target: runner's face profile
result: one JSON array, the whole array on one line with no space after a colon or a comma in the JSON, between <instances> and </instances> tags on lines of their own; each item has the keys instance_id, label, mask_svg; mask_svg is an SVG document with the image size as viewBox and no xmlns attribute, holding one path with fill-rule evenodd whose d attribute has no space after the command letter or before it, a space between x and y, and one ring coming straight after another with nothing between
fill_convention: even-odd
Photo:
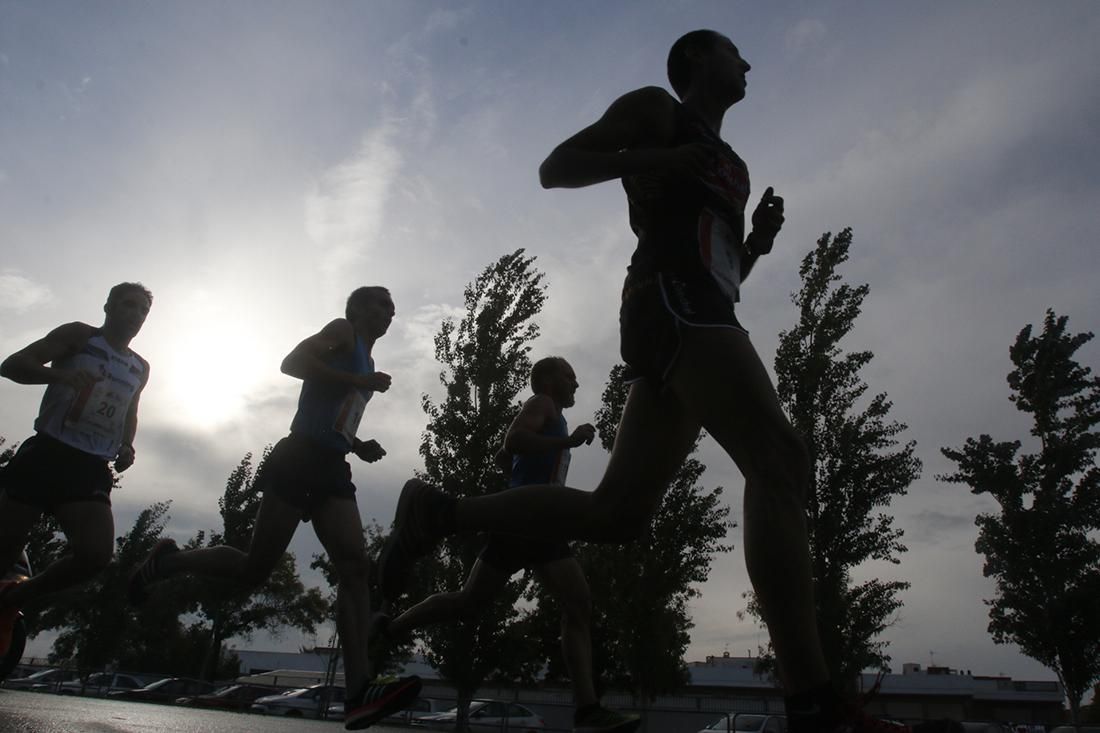
<instances>
[{"instance_id":1,"label":"runner's face profile","mask_svg":"<svg viewBox=\"0 0 1100 733\"><path fill-rule=\"evenodd\" d=\"M564 407L572 407L575 403L575 393L579 386L573 368L567 362L562 361L561 366L556 372L552 384L552 393L557 402Z\"/></svg>"},{"instance_id":2,"label":"runner's face profile","mask_svg":"<svg viewBox=\"0 0 1100 733\"><path fill-rule=\"evenodd\" d=\"M390 295L384 293L368 299L362 310L362 318L370 332L375 338L382 336L387 332L395 314L395 307Z\"/></svg>"},{"instance_id":3,"label":"runner's face profile","mask_svg":"<svg viewBox=\"0 0 1100 733\"><path fill-rule=\"evenodd\" d=\"M148 298L138 291L125 291L103 307L106 315L105 327L109 329L117 329L132 337L140 331L150 310L151 304Z\"/></svg>"},{"instance_id":4,"label":"runner's face profile","mask_svg":"<svg viewBox=\"0 0 1100 733\"><path fill-rule=\"evenodd\" d=\"M714 40L705 57L704 66L707 74L711 75L720 88L731 90L737 102L745 96L746 84L746 74L751 69L751 65L743 59L738 49L729 38L719 35Z\"/></svg>"}]
</instances>

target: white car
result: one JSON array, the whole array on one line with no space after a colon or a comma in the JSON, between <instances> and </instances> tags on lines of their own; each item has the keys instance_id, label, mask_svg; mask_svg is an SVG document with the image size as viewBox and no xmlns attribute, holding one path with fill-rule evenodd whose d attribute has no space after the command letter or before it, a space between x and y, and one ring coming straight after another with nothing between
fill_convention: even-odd
<instances>
[{"instance_id":1,"label":"white car","mask_svg":"<svg viewBox=\"0 0 1100 733\"><path fill-rule=\"evenodd\" d=\"M430 698L417 698L411 705L382 719L381 723L392 725L416 725L424 717L447 710L453 707L453 702ZM330 705L328 709L328 720L345 720L345 706L343 702L338 702Z\"/></svg>"},{"instance_id":2,"label":"white car","mask_svg":"<svg viewBox=\"0 0 1100 733\"><path fill-rule=\"evenodd\" d=\"M327 685L315 685L310 687L290 690L280 694L258 698L249 706L252 712L293 717L314 718L320 717L320 711L329 710L331 703L344 701L345 691L343 687Z\"/></svg>"},{"instance_id":3,"label":"white car","mask_svg":"<svg viewBox=\"0 0 1100 733\"><path fill-rule=\"evenodd\" d=\"M524 733L546 728L543 719L524 706L513 702L494 700L473 700L469 707L469 725L473 730L490 728L499 731L514 731L518 733ZM445 712L427 715L413 721L414 725L440 729L453 730L457 719L457 708L453 708Z\"/></svg>"},{"instance_id":4,"label":"white car","mask_svg":"<svg viewBox=\"0 0 1100 733\"><path fill-rule=\"evenodd\" d=\"M25 677L8 679L3 682L3 686L8 689L13 689L43 691L53 688L61 683L77 677L77 672L53 668L39 671Z\"/></svg>"},{"instance_id":5,"label":"white car","mask_svg":"<svg viewBox=\"0 0 1100 733\"><path fill-rule=\"evenodd\" d=\"M699 733L787 733L787 718L782 715L754 714L730 712L717 720Z\"/></svg>"}]
</instances>

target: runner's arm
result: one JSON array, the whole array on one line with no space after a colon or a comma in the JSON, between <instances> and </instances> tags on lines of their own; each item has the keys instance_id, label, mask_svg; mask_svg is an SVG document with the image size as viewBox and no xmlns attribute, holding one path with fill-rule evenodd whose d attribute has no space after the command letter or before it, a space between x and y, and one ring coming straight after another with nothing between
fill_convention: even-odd
<instances>
[{"instance_id":1,"label":"runner's arm","mask_svg":"<svg viewBox=\"0 0 1100 733\"><path fill-rule=\"evenodd\" d=\"M358 374L334 368L327 364L326 360L338 351L353 349L355 336L351 323L345 319L334 319L319 332L303 340L285 357L281 365L281 371L285 374L302 380L306 379L339 383L384 392L389 387L390 377L386 373Z\"/></svg>"},{"instance_id":2,"label":"runner's arm","mask_svg":"<svg viewBox=\"0 0 1100 733\"><path fill-rule=\"evenodd\" d=\"M504 442L504 450L512 454L522 454L545 453L566 448L576 447L585 442L590 442L594 436L594 429L587 425L580 426L567 436L549 436L540 434L549 421L555 418L557 411L553 401L547 395L536 395L527 401L508 429Z\"/></svg>"},{"instance_id":3,"label":"runner's arm","mask_svg":"<svg viewBox=\"0 0 1100 733\"><path fill-rule=\"evenodd\" d=\"M74 322L57 327L45 336L6 358L0 366L0 375L20 384L48 384L66 382L78 388L84 385L75 382L94 381L95 377L85 372L55 368L46 364L79 352L96 331L94 327L78 322Z\"/></svg>"},{"instance_id":4,"label":"runner's arm","mask_svg":"<svg viewBox=\"0 0 1100 733\"><path fill-rule=\"evenodd\" d=\"M121 473L133 465L135 458L135 452L133 444L136 434L138 422L138 406L141 395L148 381L150 371L148 363L142 360L145 366L145 373L141 384L132 399L128 408L123 430L122 442L114 461L114 467L117 472Z\"/></svg>"},{"instance_id":5,"label":"runner's arm","mask_svg":"<svg viewBox=\"0 0 1100 733\"><path fill-rule=\"evenodd\" d=\"M625 94L614 102L599 120L564 141L553 150L539 168L540 182L544 188L575 188L639 174L665 172L681 168L693 169L697 163L694 159L705 154L703 146L695 145L667 148L667 141L672 140L675 129L675 100L664 90L658 87L646 87Z\"/></svg>"}]
</instances>

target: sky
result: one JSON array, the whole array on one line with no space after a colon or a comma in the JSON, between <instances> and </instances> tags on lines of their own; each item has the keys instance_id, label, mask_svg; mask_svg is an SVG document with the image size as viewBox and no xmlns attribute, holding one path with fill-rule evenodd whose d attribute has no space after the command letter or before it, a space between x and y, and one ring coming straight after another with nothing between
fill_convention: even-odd
<instances>
[{"instance_id":1,"label":"sky","mask_svg":"<svg viewBox=\"0 0 1100 733\"><path fill-rule=\"evenodd\" d=\"M751 64L746 98L727 114L722 135L749 165L755 198L769 185L786 199L786 223L772 254L759 262L743 289L738 314L770 370L779 333L793 325L799 263L823 232L855 230L845 281L871 286L861 317L842 347L876 354L862 374L872 393L886 392L924 467L920 479L890 507L908 548L899 565L862 567L856 575L910 581L897 621L884 634L896 667L910 661L1023 679L1054 679L1054 673L988 636L985 600L994 592L974 548L976 515L996 508L990 499L935 479L952 468L939 451L982 433L1029 443L1027 420L1008 402L1008 348L1018 331L1054 308L1077 332L1100 328L1096 246L1099 241L1100 5L1090 1L921 3L672 1L358 2L43 2L0 0L0 352L6 356L69 320L100 324L106 292L117 281L140 280L155 293L151 314L132 346L151 363L151 380L141 402L136 462L112 500L120 533L150 502L172 500L168 534L181 540L220 524L217 503L228 475L246 452L258 453L287 433L300 385L277 369L294 344L342 313L346 294L363 283L389 286L398 314L373 354L394 385L370 403L359 437L377 439L389 453L381 463L352 465L362 517L389 526L401 483L423 465L417 449L426 421L419 398L442 395L431 341L444 317L461 315L463 287L498 256L523 247L547 277L548 295L532 355L560 354L572 362L582 387L567 416L574 425L591 420L609 370L618 359L617 297L633 245L622 189L615 181L580 190L542 190L536 168L557 143L597 118L618 95L645 85L664 85L667 48L685 31L712 27L730 36ZM724 486L738 526L691 609L695 624L686 660L755 651L764 633L736 616L749 586L741 553L741 475L709 438L701 447L705 487ZM28 437L43 389L0 382L0 435L12 442ZM596 446L574 450L570 483L591 489L607 456ZM307 525L291 544L308 585L324 583L305 566L320 547ZM312 637L255 638L253 647L290 649L329 641L328 627ZM1083 364L1100 367L1100 346L1092 341L1077 354Z\"/></svg>"}]
</instances>

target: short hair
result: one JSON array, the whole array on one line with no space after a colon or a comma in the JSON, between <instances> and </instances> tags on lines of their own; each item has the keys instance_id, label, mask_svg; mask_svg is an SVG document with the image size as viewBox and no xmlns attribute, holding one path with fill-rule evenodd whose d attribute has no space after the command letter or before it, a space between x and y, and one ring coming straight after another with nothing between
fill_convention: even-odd
<instances>
[{"instance_id":1,"label":"short hair","mask_svg":"<svg viewBox=\"0 0 1100 733\"><path fill-rule=\"evenodd\" d=\"M530 381L532 390L536 393L541 394L547 383L566 363L565 359L559 356L548 356L537 361L532 367Z\"/></svg>"},{"instance_id":2,"label":"short hair","mask_svg":"<svg viewBox=\"0 0 1100 733\"><path fill-rule=\"evenodd\" d=\"M688 56L688 50L697 50L714 43L722 36L716 31L705 29L700 29L685 34L675 41L669 52L667 63L667 72L670 83L677 95L682 99L691 84L692 63Z\"/></svg>"},{"instance_id":3,"label":"short hair","mask_svg":"<svg viewBox=\"0 0 1100 733\"><path fill-rule=\"evenodd\" d=\"M118 299L131 292L135 292L139 293L145 297L151 306L153 299L152 293L145 286L138 282L124 282L116 285L111 288L108 294L106 305L109 306L113 305Z\"/></svg>"},{"instance_id":4,"label":"short hair","mask_svg":"<svg viewBox=\"0 0 1100 733\"><path fill-rule=\"evenodd\" d=\"M350 321L352 307L362 305L378 297L383 294L389 295L389 290L382 286L362 286L353 291L349 296L346 303L345 311L345 315Z\"/></svg>"}]
</instances>

